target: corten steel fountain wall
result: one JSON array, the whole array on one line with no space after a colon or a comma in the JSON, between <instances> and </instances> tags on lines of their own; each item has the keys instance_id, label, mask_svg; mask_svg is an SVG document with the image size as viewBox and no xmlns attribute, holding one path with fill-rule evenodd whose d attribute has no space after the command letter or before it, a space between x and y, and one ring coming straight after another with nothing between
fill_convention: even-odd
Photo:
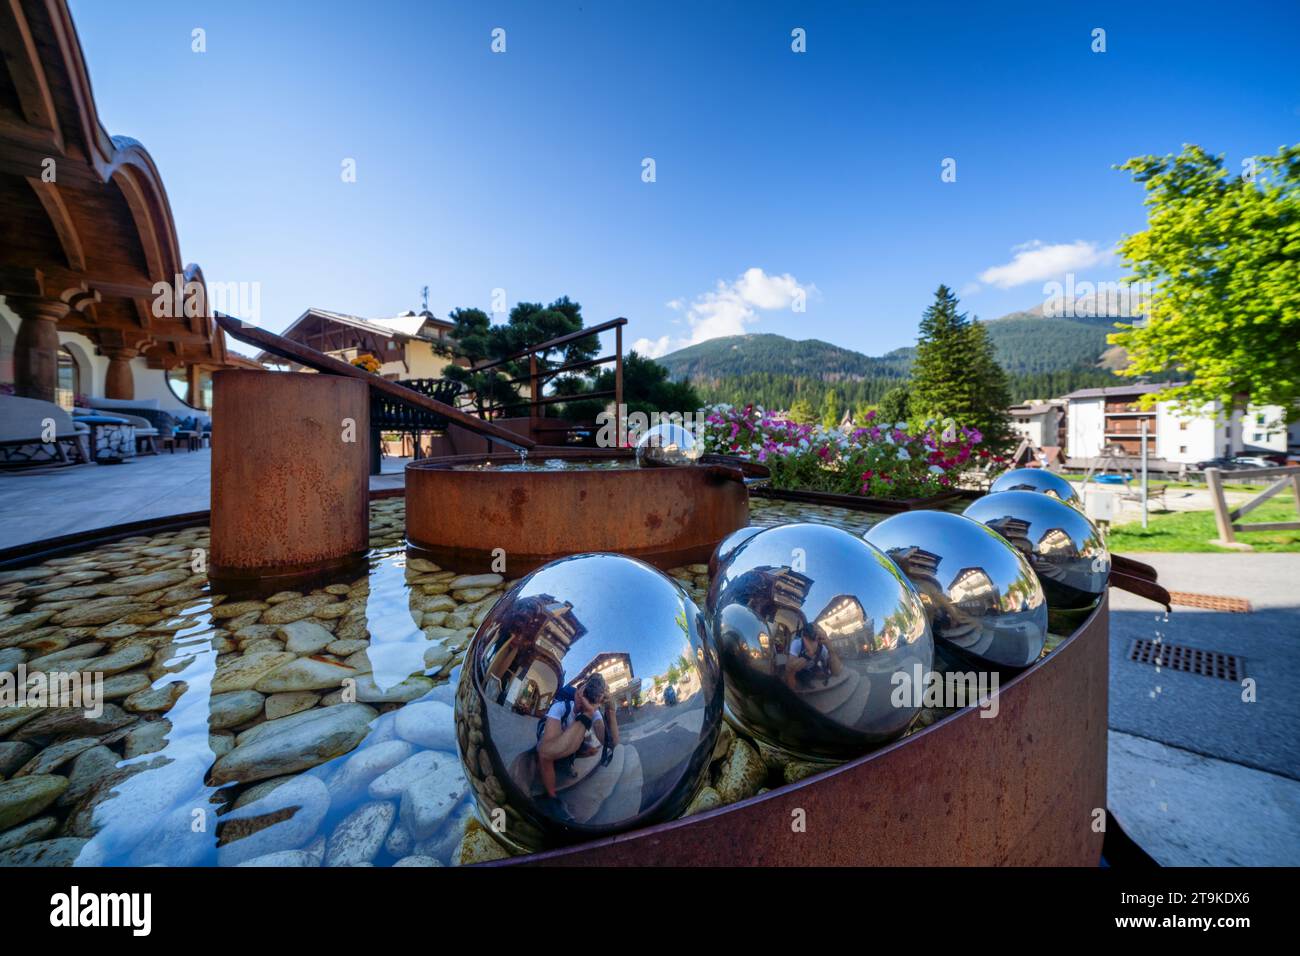
<instances>
[{"instance_id":1,"label":"corten steel fountain wall","mask_svg":"<svg viewBox=\"0 0 1300 956\"><path fill-rule=\"evenodd\" d=\"M406 528L409 545L459 567L483 571L491 566L495 549L503 549L511 576L523 573L558 557L593 551L614 552L637 557L662 568L706 561L721 538L748 523L748 495L741 471L718 465L613 469L456 470L457 465L482 463L519 464L518 455L498 454L483 456L462 456L410 463L406 470ZM587 460L632 459L632 450L538 448L531 453L531 461L558 458L579 462Z\"/></svg>"},{"instance_id":2,"label":"corten steel fountain wall","mask_svg":"<svg viewBox=\"0 0 1300 956\"><path fill-rule=\"evenodd\" d=\"M978 707L967 708L911 736L837 768L717 810L577 846L505 860L490 865L808 866L813 865L900 866L1096 866L1101 859L1107 790L1108 597L1071 636L1046 657L1000 686L997 716L985 719ZM802 811L803 829L792 827L796 811Z\"/></svg>"},{"instance_id":3,"label":"corten steel fountain wall","mask_svg":"<svg viewBox=\"0 0 1300 956\"><path fill-rule=\"evenodd\" d=\"M214 420L211 483L211 574L215 581L262 585L321 574L364 556L368 546L368 388L364 381L334 376L225 369L214 374Z\"/></svg>"}]
</instances>

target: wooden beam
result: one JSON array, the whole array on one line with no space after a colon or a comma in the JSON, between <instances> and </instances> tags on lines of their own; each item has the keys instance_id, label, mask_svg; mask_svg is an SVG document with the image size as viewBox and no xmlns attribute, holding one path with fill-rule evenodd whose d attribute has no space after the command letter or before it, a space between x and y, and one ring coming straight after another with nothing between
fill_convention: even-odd
<instances>
[{"instance_id":1,"label":"wooden beam","mask_svg":"<svg viewBox=\"0 0 1300 956\"><path fill-rule=\"evenodd\" d=\"M55 182L47 182L37 177L29 176L27 181L36 194L49 218L58 238L68 266L76 272L85 272L86 262L81 240L68 208Z\"/></svg>"}]
</instances>

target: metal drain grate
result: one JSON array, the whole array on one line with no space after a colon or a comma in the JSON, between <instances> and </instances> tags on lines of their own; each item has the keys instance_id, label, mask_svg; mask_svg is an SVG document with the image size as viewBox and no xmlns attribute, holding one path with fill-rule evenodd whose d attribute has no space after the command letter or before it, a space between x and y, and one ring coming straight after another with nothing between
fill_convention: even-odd
<instances>
[{"instance_id":1,"label":"metal drain grate","mask_svg":"<svg viewBox=\"0 0 1300 956\"><path fill-rule=\"evenodd\" d=\"M1249 601L1241 598L1202 594L1191 592L1169 591L1171 603L1175 605L1239 613L1249 613L1252 609Z\"/></svg>"},{"instance_id":2,"label":"metal drain grate","mask_svg":"<svg viewBox=\"0 0 1300 956\"><path fill-rule=\"evenodd\" d=\"M1243 661L1235 655L1146 639L1135 639L1129 654L1129 660L1139 663L1168 668L1172 670L1235 682L1240 681L1244 675Z\"/></svg>"}]
</instances>

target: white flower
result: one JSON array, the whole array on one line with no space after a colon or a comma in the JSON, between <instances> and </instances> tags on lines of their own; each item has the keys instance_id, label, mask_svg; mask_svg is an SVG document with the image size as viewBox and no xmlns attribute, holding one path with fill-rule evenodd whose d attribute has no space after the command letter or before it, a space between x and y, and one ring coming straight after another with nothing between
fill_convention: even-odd
<instances>
[{"instance_id":1,"label":"white flower","mask_svg":"<svg viewBox=\"0 0 1300 956\"><path fill-rule=\"evenodd\" d=\"M930 465L928 469L930 473L941 475L944 473L944 469L937 465Z\"/></svg>"},{"instance_id":2,"label":"white flower","mask_svg":"<svg viewBox=\"0 0 1300 956\"><path fill-rule=\"evenodd\" d=\"M905 461L910 460L910 455L905 448L899 447L897 452L897 456L898 460Z\"/></svg>"}]
</instances>

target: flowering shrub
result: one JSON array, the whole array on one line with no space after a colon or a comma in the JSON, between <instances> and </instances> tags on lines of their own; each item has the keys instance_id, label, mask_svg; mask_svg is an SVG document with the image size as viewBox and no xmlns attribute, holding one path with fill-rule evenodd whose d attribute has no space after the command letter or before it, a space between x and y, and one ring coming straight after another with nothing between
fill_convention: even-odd
<instances>
[{"instance_id":1,"label":"flowering shrub","mask_svg":"<svg viewBox=\"0 0 1300 956\"><path fill-rule=\"evenodd\" d=\"M362 353L351 360L350 364L372 374L377 374L381 366L380 362L374 355L367 353Z\"/></svg>"},{"instance_id":2,"label":"flowering shrub","mask_svg":"<svg viewBox=\"0 0 1300 956\"><path fill-rule=\"evenodd\" d=\"M1003 464L1002 458L979 446L984 438L977 429L932 423L925 430L911 431L906 423L891 424L878 421L873 411L866 424L850 432L793 422L751 404L746 406L716 405L705 409L703 436L706 451L748 458L769 466L773 488L892 498L909 498L935 495L956 487L961 473L989 462Z\"/></svg>"}]
</instances>

